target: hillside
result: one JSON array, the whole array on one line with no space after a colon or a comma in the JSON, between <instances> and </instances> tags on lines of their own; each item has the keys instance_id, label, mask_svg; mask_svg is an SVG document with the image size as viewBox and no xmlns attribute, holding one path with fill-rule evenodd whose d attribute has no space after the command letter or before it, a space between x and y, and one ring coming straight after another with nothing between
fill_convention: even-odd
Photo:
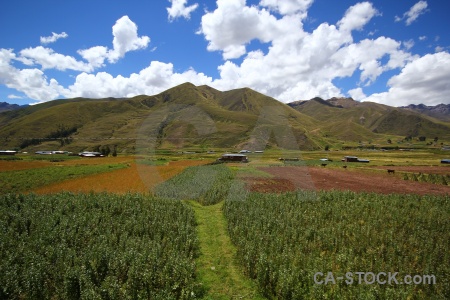
<instances>
[{"instance_id":1,"label":"hillside","mask_svg":"<svg viewBox=\"0 0 450 300\"><path fill-rule=\"evenodd\" d=\"M394 137L403 138L407 136L416 137L423 136L431 138L437 137L448 140L450 137L450 124L423 114L418 113L404 108L397 108L370 102L359 102L349 98L332 98L328 100L324 100L319 98L314 98L308 101L297 101L287 104L291 107L319 121L318 124L318 129L328 135L346 141L357 141L380 140L385 137L388 138Z\"/></svg>"},{"instance_id":2,"label":"hillside","mask_svg":"<svg viewBox=\"0 0 450 300\"><path fill-rule=\"evenodd\" d=\"M0 149L21 149L25 151L50 150L64 150L76 152L100 149L107 146L111 149L115 147L121 152L136 153L148 153L156 149L189 149L207 150L216 148L262 150L268 148L296 149L307 150L322 149L327 145L337 148L362 143L385 144L388 139L400 141L407 136L415 137L424 136L429 140L438 137L440 141L450 141L450 124L407 109L366 102L359 102L349 98L334 98L326 100L317 97L308 101L296 101L287 105L248 88L244 88L221 92L209 86L197 86L185 83L153 96L142 95L131 98L84 99L80 98L57 100L0 113Z\"/></svg>"},{"instance_id":3,"label":"hillside","mask_svg":"<svg viewBox=\"0 0 450 300\"><path fill-rule=\"evenodd\" d=\"M153 96L142 95L127 99L85 99L81 98L52 101L0 114L0 148L22 148L30 151L50 149L77 151L93 149L104 146L114 147L115 144L121 151L132 152L149 151L156 148L185 148L192 147L205 149L214 148L224 148L239 149L243 148L262 149L269 147L316 149L321 147L320 140L308 137L308 132L313 128L315 121L311 118L274 99L249 89L240 89L224 92L219 91L207 86L194 86L188 82Z\"/></svg>"}]
</instances>

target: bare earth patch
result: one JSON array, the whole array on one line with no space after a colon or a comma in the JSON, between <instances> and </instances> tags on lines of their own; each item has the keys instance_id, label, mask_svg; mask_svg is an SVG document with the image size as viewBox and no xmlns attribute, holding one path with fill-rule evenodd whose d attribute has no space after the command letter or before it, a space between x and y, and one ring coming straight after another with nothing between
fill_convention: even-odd
<instances>
[{"instance_id":1,"label":"bare earth patch","mask_svg":"<svg viewBox=\"0 0 450 300\"><path fill-rule=\"evenodd\" d=\"M269 192L275 192L292 191L292 185L297 189L318 190L349 190L357 192L373 192L385 194L397 193L404 194L417 194L421 195L428 194L450 194L450 186L438 185L429 183L410 181L406 181L400 178L387 174L377 174L355 170L332 168L310 167L286 166L288 167L262 167L258 169L271 174L275 177L267 179L263 178L243 178L247 184L247 188L252 191Z\"/></svg>"},{"instance_id":2,"label":"bare earth patch","mask_svg":"<svg viewBox=\"0 0 450 300\"><path fill-rule=\"evenodd\" d=\"M450 165L448 166L377 166L372 168L376 169L380 169L383 170L392 169L396 171L405 172L421 173L428 174L436 174L445 175L450 174Z\"/></svg>"}]
</instances>

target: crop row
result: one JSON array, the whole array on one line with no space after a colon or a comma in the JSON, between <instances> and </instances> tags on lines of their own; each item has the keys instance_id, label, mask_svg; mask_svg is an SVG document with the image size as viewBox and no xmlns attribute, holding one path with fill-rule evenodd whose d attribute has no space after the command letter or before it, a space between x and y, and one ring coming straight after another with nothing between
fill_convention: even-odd
<instances>
[{"instance_id":1,"label":"crop row","mask_svg":"<svg viewBox=\"0 0 450 300\"><path fill-rule=\"evenodd\" d=\"M65 193L44 196L28 195L5 195L0 198L0 299L182 299L191 299L198 293L199 288L195 281L195 258L198 254L198 241L195 228L196 224L194 213L190 207L179 201L161 200L130 194L120 196L109 194L73 194Z\"/></svg>"},{"instance_id":2,"label":"crop row","mask_svg":"<svg viewBox=\"0 0 450 300\"><path fill-rule=\"evenodd\" d=\"M322 193L304 192L281 194L249 194L244 201L226 201L224 205L224 213L228 223L228 231L233 242L237 247L237 259L244 269L246 274L257 281L262 292L267 298L283 299L450 299L450 293L450 235L450 197L362 194L335 191ZM335 284L319 285L314 282L314 275L318 272L326 273L333 272L334 276L345 276L346 272L397 272L401 275L434 275L437 281L435 285L358 284L348 285L343 281L339 281Z\"/></svg>"},{"instance_id":3,"label":"crop row","mask_svg":"<svg viewBox=\"0 0 450 300\"><path fill-rule=\"evenodd\" d=\"M219 202L226 198L232 186L234 176L232 171L227 167L223 165L206 165L204 166L187 167L183 172L172 178L156 186L153 192L157 196L162 198L184 200L196 200L203 205L211 205Z\"/></svg>"},{"instance_id":4,"label":"crop row","mask_svg":"<svg viewBox=\"0 0 450 300\"><path fill-rule=\"evenodd\" d=\"M422 182L427 182L435 184L446 185L450 185L450 175L431 174L417 173L419 174L411 173L404 173L403 178L405 180L417 181Z\"/></svg>"}]
</instances>

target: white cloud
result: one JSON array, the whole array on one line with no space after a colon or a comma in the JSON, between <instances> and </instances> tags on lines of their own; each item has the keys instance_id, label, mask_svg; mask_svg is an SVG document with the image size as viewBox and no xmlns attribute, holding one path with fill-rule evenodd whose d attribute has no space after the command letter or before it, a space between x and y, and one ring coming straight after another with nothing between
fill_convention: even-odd
<instances>
[{"instance_id":1,"label":"white cloud","mask_svg":"<svg viewBox=\"0 0 450 300\"><path fill-rule=\"evenodd\" d=\"M87 63L82 62L78 61L73 57L60 54L49 48L45 48L40 46L33 48L27 48L20 51L20 57L18 60L22 61L25 65L41 65L43 69L57 69L63 71L68 69L78 71L85 71L89 72L93 70L93 66Z\"/></svg>"},{"instance_id":2,"label":"white cloud","mask_svg":"<svg viewBox=\"0 0 450 300\"><path fill-rule=\"evenodd\" d=\"M378 14L377 10L373 7L371 3L367 2L361 2L363 3L358 3L348 9L344 16L338 23L339 29L343 31L361 30L374 16Z\"/></svg>"},{"instance_id":3,"label":"white cloud","mask_svg":"<svg viewBox=\"0 0 450 300\"><path fill-rule=\"evenodd\" d=\"M303 31L302 21L304 17L302 13L287 15L278 20L266 10L245 6L245 1L218 1L218 7L214 12L206 14L202 20L202 32L210 43L207 50L222 51L225 60L245 53L244 45L253 39L261 39L260 33L264 31L267 37L266 41L271 44L267 54L259 51L248 52L240 65L227 61L219 67L220 77L212 83L216 88L224 90L247 86L285 102L301 99L307 99L317 96L327 97L342 96L342 92L332 83L335 78L352 76L356 69L361 71L360 82L368 85L374 82L380 74L388 70L402 67L412 59L411 55L399 49L402 44L390 38L380 37L374 40L367 39L353 44L352 31L362 29L379 12L368 2L358 3L347 10L341 20L337 23L339 27L325 23L319 25L312 33ZM261 19L263 14L269 14L271 18ZM387 63L382 63L382 58L388 57ZM252 30L242 30L248 27Z\"/></svg>"},{"instance_id":4,"label":"white cloud","mask_svg":"<svg viewBox=\"0 0 450 300\"><path fill-rule=\"evenodd\" d=\"M245 54L245 44L249 43L252 39L257 39L265 43L269 42L275 37L281 33L276 18L264 9L261 10L254 6L248 7L245 0L217 0L217 10L207 13L202 17L201 28L198 33L203 34L209 43L207 49L210 51L224 51L224 59L230 59L237 58Z\"/></svg>"},{"instance_id":5,"label":"white cloud","mask_svg":"<svg viewBox=\"0 0 450 300\"><path fill-rule=\"evenodd\" d=\"M37 69L27 69L19 70L11 65L11 61L16 59L16 55L14 54L12 49L0 49L0 83L12 89L14 89L25 94L28 98L37 100L46 101L54 99L60 95L61 88L56 80L52 79L48 80L42 71Z\"/></svg>"},{"instance_id":6,"label":"white cloud","mask_svg":"<svg viewBox=\"0 0 450 300\"><path fill-rule=\"evenodd\" d=\"M427 39L427 36L420 36L419 39L421 41L423 41Z\"/></svg>"},{"instance_id":7,"label":"white cloud","mask_svg":"<svg viewBox=\"0 0 450 300\"><path fill-rule=\"evenodd\" d=\"M137 33L138 27L134 22L130 20L128 16L124 16L116 21L112 28L113 38L113 50L103 46L96 46L86 49L78 50L78 52L84 59L88 61L92 68L96 68L104 66L104 61L107 60L111 63L116 63L119 59L124 57L127 52L143 49L147 48L147 47L150 42L150 38L146 36L139 37Z\"/></svg>"},{"instance_id":8,"label":"white cloud","mask_svg":"<svg viewBox=\"0 0 450 300\"><path fill-rule=\"evenodd\" d=\"M175 19L179 17L183 17L186 19L190 19L190 15L193 11L197 9L198 5L196 2L195 4L188 6L186 6L187 2L187 0L169 0L170 3L171 1L171 7L167 7L168 17L169 21L173 21Z\"/></svg>"},{"instance_id":9,"label":"white cloud","mask_svg":"<svg viewBox=\"0 0 450 300\"><path fill-rule=\"evenodd\" d=\"M352 99L359 101L366 98L367 97L363 91L362 88L354 88L356 89L349 90L348 93Z\"/></svg>"},{"instance_id":10,"label":"white cloud","mask_svg":"<svg viewBox=\"0 0 450 300\"><path fill-rule=\"evenodd\" d=\"M153 61L149 66L138 73L134 73L127 77L119 75L115 77L105 72L100 72L96 74L92 74L82 73L77 76L73 85L62 91L62 95L69 98L74 97L86 97L90 98L113 97L130 97L141 94L153 95L179 84L186 82L191 82L196 85L211 84L212 79L201 73L197 73L192 68L182 73L174 72L172 64Z\"/></svg>"},{"instance_id":11,"label":"white cloud","mask_svg":"<svg viewBox=\"0 0 450 300\"><path fill-rule=\"evenodd\" d=\"M414 43L415 45L414 40L410 39L411 40L403 41L402 43L406 50L410 50L414 45Z\"/></svg>"},{"instance_id":12,"label":"white cloud","mask_svg":"<svg viewBox=\"0 0 450 300\"><path fill-rule=\"evenodd\" d=\"M53 43L57 41L59 39L63 38L67 38L68 36L68 34L64 32L63 32L59 34L52 32L52 36L42 37L41 35L40 40L40 42L43 44Z\"/></svg>"},{"instance_id":13,"label":"white cloud","mask_svg":"<svg viewBox=\"0 0 450 300\"><path fill-rule=\"evenodd\" d=\"M435 48L435 52L441 52L445 50L444 48L440 46L436 46Z\"/></svg>"},{"instance_id":14,"label":"white cloud","mask_svg":"<svg viewBox=\"0 0 450 300\"><path fill-rule=\"evenodd\" d=\"M10 94L6 97L9 99L23 99L23 97L22 96L18 96L13 94Z\"/></svg>"},{"instance_id":15,"label":"white cloud","mask_svg":"<svg viewBox=\"0 0 450 300\"><path fill-rule=\"evenodd\" d=\"M433 54L428 54L413 61L408 63L402 70L400 74L392 77L388 82L389 90L383 93L374 94L364 99L364 101L369 101L376 102L393 106L402 106L410 104L418 104L422 103L428 105L436 105L442 103L449 104L450 84L448 78L450 78L450 54L446 52L440 52Z\"/></svg>"},{"instance_id":16,"label":"white cloud","mask_svg":"<svg viewBox=\"0 0 450 300\"><path fill-rule=\"evenodd\" d=\"M103 46L96 46L88 49L80 50L77 51L80 56L84 59L88 61L89 65L90 65L94 68L104 67L104 60L108 57L108 48Z\"/></svg>"},{"instance_id":17,"label":"white cloud","mask_svg":"<svg viewBox=\"0 0 450 300\"><path fill-rule=\"evenodd\" d=\"M128 16L124 16L117 20L112 28L114 37L113 42L113 49L108 52L108 60L113 63L124 56L126 52L142 49L145 49L148 45L151 39L147 36L138 37L137 32L137 25L130 20Z\"/></svg>"},{"instance_id":18,"label":"white cloud","mask_svg":"<svg viewBox=\"0 0 450 300\"><path fill-rule=\"evenodd\" d=\"M284 1L276 0L261 0L259 5L263 6L268 7L284 15L287 14L301 13L305 13L315 0L282 0Z\"/></svg>"},{"instance_id":19,"label":"white cloud","mask_svg":"<svg viewBox=\"0 0 450 300\"><path fill-rule=\"evenodd\" d=\"M428 5L426 1L419 1L414 5L401 17L396 16L395 19L396 22L399 22L406 18L405 22L407 26L408 26L417 19L420 15L424 14L427 10Z\"/></svg>"}]
</instances>

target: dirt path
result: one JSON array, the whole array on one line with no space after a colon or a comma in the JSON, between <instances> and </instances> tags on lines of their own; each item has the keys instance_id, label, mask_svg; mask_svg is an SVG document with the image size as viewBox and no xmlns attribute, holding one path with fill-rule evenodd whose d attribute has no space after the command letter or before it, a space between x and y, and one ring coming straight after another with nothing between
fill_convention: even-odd
<instances>
[{"instance_id":1,"label":"dirt path","mask_svg":"<svg viewBox=\"0 0 450 300\"><path fill-rule=\"evenodd\" d=\"M199 278L207 290L206 299L265 299L257 293L256 284L244 276L234 260L236 250L227 234L226 221L221 210L223 202L210 206L202 206L196 202L190 200L189 204L194 208L198 222L198 235L200 243L200 249L201 253L198 259L198 270Z\"/></svg>"}]
</instances>

